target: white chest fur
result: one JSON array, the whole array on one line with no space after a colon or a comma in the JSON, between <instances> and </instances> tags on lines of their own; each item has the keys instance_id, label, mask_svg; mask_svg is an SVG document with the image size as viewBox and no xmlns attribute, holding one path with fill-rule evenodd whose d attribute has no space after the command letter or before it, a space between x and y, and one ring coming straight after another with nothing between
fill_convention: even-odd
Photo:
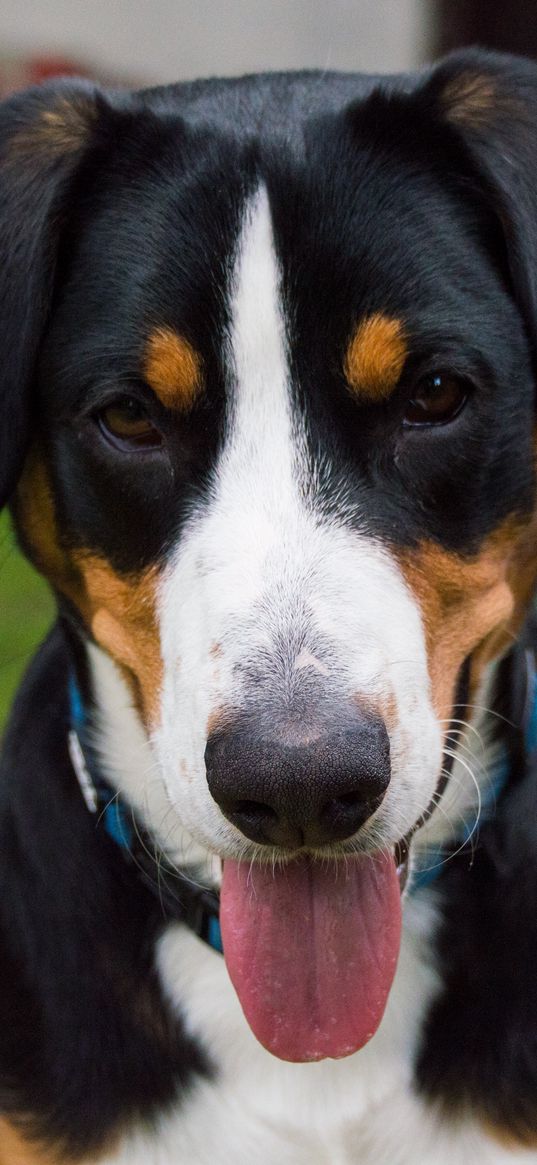
<instances>
[{"instance_id":1,"label":"white chest fur","mask_svg":"<svg viewBox=\"0 0 537 1165\"><path fill-rule=\"evenodd\" d=\"M511 1153L487 1138L475 1124L466 1123L458 1128L443 1123L411 1091L412 1061L423 1013L439 985L430 960L431 907L417 896L405 906L405 933L398 970L385 1018L375 1038L361 1052L345 1060L305 1065L285 1064L264 1051L249 1031L229 980L223 959L181 926L171 925L161 940L157 956L165 991L193 1035L201 1040L216 1066L215 1079L194 1084L188 1096L150 1132L133 1137L105 1165L260 1165L506 1165L510 1162L537 1163L537 1152Z\"/></svg>"}]
</instances>

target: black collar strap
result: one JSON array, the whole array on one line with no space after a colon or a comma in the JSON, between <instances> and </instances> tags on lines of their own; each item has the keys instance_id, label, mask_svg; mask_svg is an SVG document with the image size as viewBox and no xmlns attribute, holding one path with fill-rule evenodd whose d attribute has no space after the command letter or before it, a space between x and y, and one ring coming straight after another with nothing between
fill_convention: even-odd
<instances>
[{"instance_id":1,"label":"black collar strap","mask_svg":"<svg viewBox=\"0 0 537 1165\"><path fill-rule=\"evenodd\" d=\"M71 762L89 811L97 816L97 820L120 849L127 861L137 872L140 879L158 898L165 916L183 922L210 946L221 953L222 947L219 919L219 895L210 889L196 886L171 863L157 846L153 837L141 826L125 803L100 772L87 739L87 717L79 686L72 675L69 682L69 693L71 726L68 736L68 746Z\"/></svg>"}]
</instances>

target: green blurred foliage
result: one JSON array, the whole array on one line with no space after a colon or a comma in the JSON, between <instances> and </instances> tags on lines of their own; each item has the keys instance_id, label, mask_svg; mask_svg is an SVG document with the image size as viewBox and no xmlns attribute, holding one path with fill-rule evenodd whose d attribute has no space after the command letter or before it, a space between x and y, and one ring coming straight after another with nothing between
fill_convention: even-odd
<instances>
[{"instance_id":1,"label":"green blurred foliage","mask_svg":"<svg viewBox=\"0 0 537 1165\"><path fill-rule=\"evenodd\" d=\"M15 689L37 645L43 638L52 621L54 613L54 602L49 589L40 577L29 565L18 550L8 517L5 513L0 518L0 729L5 722Z\"/></svg>"}]
</instances>

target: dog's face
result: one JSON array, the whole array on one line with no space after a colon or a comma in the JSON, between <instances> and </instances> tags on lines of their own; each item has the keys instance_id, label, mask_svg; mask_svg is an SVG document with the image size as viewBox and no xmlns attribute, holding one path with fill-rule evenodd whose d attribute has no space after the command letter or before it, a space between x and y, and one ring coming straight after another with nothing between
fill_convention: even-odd
<instances>
[{"instance_id":1,"label":"dog's face","mask_svg":"<svg viewBox=\"0 0 537 1165\"><path fill-rule=\"evenodd\" d=\"M182 95L112 104L90 92L63 90L19 100L4 113L2 166L8 191L6 291L14 302L7 339L14 425L6 431L6 491L25 457L14 509L25 546L83 629L116 663L153 741L169 802L189 834L223 858L392 851L431 807L441 777L444 742L459 701L470 703L485 665L503 649L522 617L534 580L531 527L534 490L532 336L533 191L512 192L500 168L519 165L522 184L529 119L507 66L468 57L412 88L353 101L352 78L334 106L330 79L313 79L292 113L289 81L267 87L267 125L255 110L257 84L245 82L235 125L236 87L217 86L179 112ZM31 393L22 409L23 379Z\"/></svg>"}]
</instances>

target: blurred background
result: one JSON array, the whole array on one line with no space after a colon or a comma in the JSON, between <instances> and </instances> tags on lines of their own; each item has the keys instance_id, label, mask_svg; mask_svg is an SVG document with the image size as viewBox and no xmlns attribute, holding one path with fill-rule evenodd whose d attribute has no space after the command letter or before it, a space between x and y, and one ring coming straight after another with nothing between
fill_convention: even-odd
<instances>
[{"instance_id":1,"label":"blurred background","mask_svg":"<svg viewBox=\"0 0 537 1165\"><path fill-rule=\"evenodd\" d=\"M391 71L412 68L428 56L432 33L430 21L436 5L425 0L45 0L2 0L0 7L0 47L8 58L21 52L31 60L37 55L43 68L49 55L53 68L59 58L69 65L80 65L101 76L148 84L206 75L308 67Z\"/></svg>"},{"instance_id":2,"label":"blurred background","mask_svg":"<svg viewBox=\"0 0 537 1165\"><path fill-rule=\"evenodd\" d=\"M45 0L0 0L0 96L59 73L81 73L112 84L147 85L211 74L229 75L262 70L313 68L388 72L417 69L443 52L466 43L537 55L537 0L390 0ZM18 554L6 515L0 518L0 729L16 683L53 615L53 604L46 588Z\"/></svg>"}]
</instances>

